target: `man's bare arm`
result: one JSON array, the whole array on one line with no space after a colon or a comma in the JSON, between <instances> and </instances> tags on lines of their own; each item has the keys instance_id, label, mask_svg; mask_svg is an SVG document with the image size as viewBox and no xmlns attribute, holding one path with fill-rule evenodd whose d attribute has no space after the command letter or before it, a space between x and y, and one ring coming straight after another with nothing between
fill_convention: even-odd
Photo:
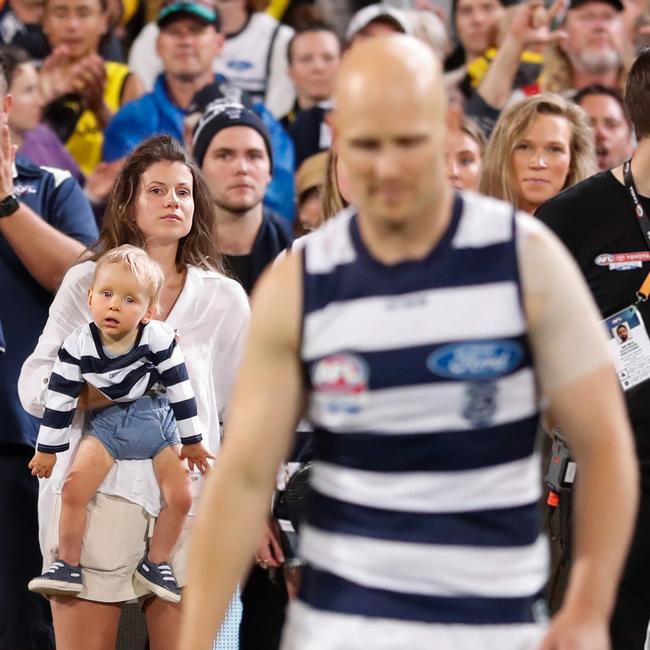
<instances>
[{"instance_id":1,"label":"man's bare arm","mask_svg":"<svg viewBox=\"0 0 650 650\"><path fill-rule=\"evenodd\" d=\"M77 241L58 231L47 223L25 204L21 202L18 210L10 216L0 218L0 233L7 241L18 258L37 282L50 291L55 292L68 268L79 258L85 247ZM8 125L4 122L0 134L0 201L14 193L13 165L17 148L11 144Z\"/></svg>"},{"instance_id":2,"label":"man's bare arm","mask_svg":"<svg viewBox=\"0 0 650 650\"><path fill-rule=\"evenodd\" d=\"M184 650L205 650L211 648L219 623L223 618L237 583L249 567L267 517L278 468L286 455L303 406L303 386L299 355L300 307L300 256L296 254L273 266L261 279L253 296L251 330L243 363L236 382L225 433L224 445L206 484L194 529L190 552L189 579L183 595L184 610L180 647Z\"/></svg>"},{"instance_id":3,"label":"man's bare arm","mask_svg":"<svg viewBox=\"0 0 650 650\"><path fill-rule=\"evenodd\" d=\"M578 269L561 245L542 225L529 219L522 224L520 239L520 264L534 356L539 377L552 416L568 439L578 466L578 479L576 485L576 532L573 565L564 604L540 650L556 650L567 647L583 650L604 650L608 647L608 622L613 606L618 582L632 533L638 498L638 473L632 437L622 394L609 355L596 308Z\"/></svg>"}]
</instances>

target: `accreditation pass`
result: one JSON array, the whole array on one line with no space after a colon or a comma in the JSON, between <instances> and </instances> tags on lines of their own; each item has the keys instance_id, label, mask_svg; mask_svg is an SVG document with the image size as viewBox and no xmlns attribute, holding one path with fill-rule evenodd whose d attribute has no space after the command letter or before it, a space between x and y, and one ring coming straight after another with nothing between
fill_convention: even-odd
<instances>
[{"instance_id":1,"label":"accreditation pass","mask_svg":"<svg viewBox=\"0 0 650 650\"><path fill-rule=\"evenodd\" d=\"M650 378L650 339L641 315L635 306L630 306L602 321L608 336L608 344L614 360L616 370L622 387L626 391Z\"/></svg>"}]
</instances>

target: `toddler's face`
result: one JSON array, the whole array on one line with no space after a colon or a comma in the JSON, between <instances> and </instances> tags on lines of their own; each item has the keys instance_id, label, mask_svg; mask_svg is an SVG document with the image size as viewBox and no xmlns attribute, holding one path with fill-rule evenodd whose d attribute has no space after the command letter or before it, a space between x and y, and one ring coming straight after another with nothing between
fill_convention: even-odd
<instances>
[{"instance_id":1,"label":"toddler's face","mask_svg":"<svg viewBox=\"0 0 650 650\"><path fill-rule=\"evenodd\" d=\"M93 320L102 333L107 339L116 341L135 331L140 323L151 318L153 310L150 304L150 295L146 287L140 284L136 278L124 264L114 263L102 266L96 273L93 285L89 292L89 307Z\"/></svg>"}]
</instances>

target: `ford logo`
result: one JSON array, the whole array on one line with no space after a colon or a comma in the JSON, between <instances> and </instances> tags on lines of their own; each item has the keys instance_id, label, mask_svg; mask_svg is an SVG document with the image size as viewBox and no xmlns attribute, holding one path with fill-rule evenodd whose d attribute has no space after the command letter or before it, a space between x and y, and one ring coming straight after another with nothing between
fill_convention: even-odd
<instances>
[{"instance_id":1,"label":"ford logo","mask_svg":"<svg viewBox=\"0 0 650 650\"><path fill-rule=\"evenodd\" d=\"M243 60L232 60L227 63L227 67L233 70L238 71L243 71L251 69L254 66L251 62Z\"/></svg>"},{"instance_id":2,"label":"ford logo","mask_svg":"<svg viewBox=\"0 0 650 650\"><path fill-rule=\"evenodd\" d=\"M427 360L427 367L432 373L447 378L459 380L488 380L505 375L517 367L523 358L523 350L520 344L510 341L483 341L469 343L449 344L432 353Z\"/></svg>"}]
</instances>

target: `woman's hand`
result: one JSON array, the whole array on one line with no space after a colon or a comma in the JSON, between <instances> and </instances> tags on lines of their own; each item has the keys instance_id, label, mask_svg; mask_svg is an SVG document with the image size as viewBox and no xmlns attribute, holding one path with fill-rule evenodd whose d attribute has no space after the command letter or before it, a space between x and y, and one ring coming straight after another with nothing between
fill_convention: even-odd
<instances>
[{"instance_id":1,"label":"woman's hand","mask_svg":"<svg viewBox=\"0 0 650 650\"><path fill-rule=\"evenodd\" d=\"M255 556L256 562L262 569L277 568L283 564L285 560L279 539L279 530L276 521L271 519L265 527Z\"/></svg>"},{"instance_id":2,"label":"woman's hand","mask_svg":"<svg viewBox=\"0 0 650 650\"><path fill-rule=\"evenodd\" d=\"M210 468L209 459L215 459L215 455L208 451L201 442L187 445L182 445L180 456L181 459L187 459L190 471L192 471L196 468L202 473L208 472Z\"/></svg>"},{"instance_id":3,"label":"woman's hand","mask_svg":"<svg viewBox=\"0 0 650 650\"><path fill-rule=\"evenodd\" d=\"M32 469L31 474L39 478L48 478L51 476L52 470L56 462L56 454L52 453L47 453L36 451L33 457L28 464L29 469Z\"/></svg>"}]
</instances>

